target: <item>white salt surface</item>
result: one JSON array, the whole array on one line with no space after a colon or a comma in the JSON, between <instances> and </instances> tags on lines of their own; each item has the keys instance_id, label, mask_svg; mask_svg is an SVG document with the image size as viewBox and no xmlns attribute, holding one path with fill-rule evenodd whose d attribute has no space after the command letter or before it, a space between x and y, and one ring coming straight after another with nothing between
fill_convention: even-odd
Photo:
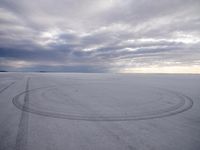
<instances>
[{"instance_id":1,"label":"white salt surface","mask_svg":"<svg viewBox=\"0 0 200 150\"><path fill-rule=\"evenodd\" d=\"M123 150L200 150L200 75L167 75L151 74L147 75L143 74L90 74L58 73L0 73L0 150L63 150Z\"/></svg>"}]
</instances>

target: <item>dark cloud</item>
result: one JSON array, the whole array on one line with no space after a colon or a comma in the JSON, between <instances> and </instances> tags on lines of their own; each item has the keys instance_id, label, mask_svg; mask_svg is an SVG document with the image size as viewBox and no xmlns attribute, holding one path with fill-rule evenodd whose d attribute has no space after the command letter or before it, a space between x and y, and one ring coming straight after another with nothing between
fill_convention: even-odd
<instances>
[{"instance_id":1,"label":"dark cloud","mask_svg":"<svg viewBox=\"0 0 200 150\"><path fill-rule=\"evenodd\" d=\"M183 66L191 67L200 65L200 15L199 17L200 4L199 0L176 0L172 1L162 0L158 1L148 0L140 0L142 1L130 0L125 1L119 0L63 0L59 1L51 0L34 1L26 0L0 0L0 70L27 71L38 71L42 70L49 71L88 72L123 72L123 69L142 67L146 68L154 66L164 67L167 66Z\"/></svg>"}]
</instances>

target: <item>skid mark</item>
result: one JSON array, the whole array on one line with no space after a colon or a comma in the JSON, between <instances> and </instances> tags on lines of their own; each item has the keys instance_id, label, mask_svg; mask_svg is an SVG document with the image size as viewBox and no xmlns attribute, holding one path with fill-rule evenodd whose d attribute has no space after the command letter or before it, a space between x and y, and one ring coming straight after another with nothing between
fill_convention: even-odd
<instances>
[{"instance_id":1,"label":"skid mark","mask_svg":"<svg viewBox=\"0 0 200 150\"><path fill-rule=\"evenodd\" d=\"M7 89L16 82L13 82L11 83L2 89L0 90L0 94L1 93Z\"/></svg>"},{"instance_id":2,"label":"skid mark","mask_svg":"<svg viewBox=\"0 0 200 150\"><path fill-rule=\"evenodd\" d=\"M36 88L38 89L34 89L26 91L25 91L17 95L13 98L13 104L18 108L23 111L32 113L34 114L43 116L48 117L64 119L76 120L95 121L122 121L141 120L152 119L156 118L160 118L170 116L181 113L189 109L193 106L193 102L192 99L187 96L184 95L177 92L161 89L167 94L170 94L178 98L179 99L179 103L177 103L177 104L165 109L149 111L150 112L128 115L97 115L99 114L93 115L74 114L68 113L58 113L49 111L34 109L36 108L31 108L30 106L22 105L19 100L19 98L23 95L28 93L33 92L40 89L45 89L43 88ZM48 87L45 88L48 89Z\"/></svg>"},{"instance_id":3,"label":"skid mark","mask_svg":"<svg viewBox=\"0 0 200 150\"><path fill-rule=\"evenodd\" d=\"M28 134L28 127L29 113L25 111L22 111L19 124L18 129L16 140L16 142L15 149L18 150L26 150L27 148L26 149ZM24 105L23 103L22 108L28 107L29 103L29 93L30 92L26 92L24 98ZM28 91L29 87L29 84L30 78L28 78L26 84L26 91Z\"/></svg>"}]
</instances>

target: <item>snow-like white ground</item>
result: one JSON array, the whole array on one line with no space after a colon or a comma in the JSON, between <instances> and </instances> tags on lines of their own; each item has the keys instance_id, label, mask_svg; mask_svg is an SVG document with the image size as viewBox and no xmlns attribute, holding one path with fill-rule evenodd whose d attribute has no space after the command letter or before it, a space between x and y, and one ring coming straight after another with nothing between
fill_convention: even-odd
<instances>
[{"instance_id":1,"label":"snow-like white ground","mask_svg":"<svg viewBox=\"0 0 200 150\"><path fill-rule=\"evenodd\" d=\"M0 73L0 150L127 150L200 150L200 75L184 75L134 74L101 74L45 73Z\"/></svg>"}]
</instances>

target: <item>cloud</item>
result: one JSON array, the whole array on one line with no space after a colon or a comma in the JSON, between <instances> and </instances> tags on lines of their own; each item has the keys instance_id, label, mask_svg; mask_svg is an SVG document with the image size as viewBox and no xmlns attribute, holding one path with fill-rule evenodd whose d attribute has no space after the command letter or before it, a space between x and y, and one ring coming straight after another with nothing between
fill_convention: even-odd
<instances>
[{"instance_id":1,"label":"cloud","mask_svg":"<svg viewBox=\"0 0 200 150\"><path fill-rule=\"evenodd\" d=\"M59 71L92 72L117 72L138 71L137 67L154 69L152 68L168 67L181 68L186 66L186 68L200 65L200 15L199 17L200 3L198 0L181 0L169 1L163 0L159 1L147 0L135 1L137 0L129 0L125 1L119 0L62 0L58 1L52 0L33 1L27 0L0 0L0 69L5 70L38 71L36 70ZM189 69L180 69L187 71Z\"/></svg>"}]
</instances>

